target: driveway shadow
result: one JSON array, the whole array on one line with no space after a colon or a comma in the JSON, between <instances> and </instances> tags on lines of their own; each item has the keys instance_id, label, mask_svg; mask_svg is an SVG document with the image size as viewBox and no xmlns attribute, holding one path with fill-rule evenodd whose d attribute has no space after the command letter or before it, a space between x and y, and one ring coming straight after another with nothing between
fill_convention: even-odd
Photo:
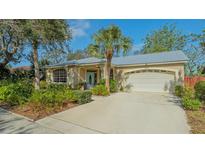
<instances>
[{"instance_id":1,"label":"driveway shadow","mask_svg":"<svg viewBox=\"0 0 205 154\"><path fill-rule=\"evenodd\" d=\"M181 99L179 97L169 94L171 95L163 95L162 93L162 95L167 101L168 102L173 103L171 104L176 105L182 108L183 108L182 104L181 103Z\"/></svg>"}]
</instances>

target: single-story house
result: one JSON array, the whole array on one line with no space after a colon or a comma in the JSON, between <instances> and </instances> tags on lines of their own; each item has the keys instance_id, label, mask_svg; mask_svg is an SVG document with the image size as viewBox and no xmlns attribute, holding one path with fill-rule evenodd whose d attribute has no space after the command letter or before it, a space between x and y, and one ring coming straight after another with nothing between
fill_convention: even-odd
<instances>
[{"instance_id":1,"label":"single-story house","mask_svg":"<svg viewBox=\"0 0 205 154\"><path fill-rule=\"evenodd\" d=\"M112 62L110 78L116 80L120 88L124 88L125 90L138 91L163 92L172 92L174 83L178 83L183 84L184 76L184 66L188 59L185 54L181 51L171 51L169 52L164 52L148 54L137 55L120 57L113 57ZM88 88L92 87L97 84L98 84L100 80L104 78L105 74L105 65L106 59L101 59L93 57L83 59L67 61L66 63L52 65L46 66L47 76L47 82L62 83L66 83L74 87L83 82L85 82Z\"/></svg>"}]
</instances>

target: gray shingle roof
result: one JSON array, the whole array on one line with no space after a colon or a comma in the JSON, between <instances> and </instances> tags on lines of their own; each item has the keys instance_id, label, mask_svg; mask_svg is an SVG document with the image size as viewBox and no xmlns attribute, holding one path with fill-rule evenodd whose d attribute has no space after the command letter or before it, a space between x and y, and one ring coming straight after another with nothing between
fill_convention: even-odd
<instances>
[{"instance_id":1,"label":"gray shingle roof","mask_svg":"<svg viewBox=\"0 0 205 154\"><path fill-rule=\"evenodd\" d=\"M101 63L105 62L105 59L101 59L94 57L89 57L91 58L86 58L78 60L77 61L78 64L90 64L97 63Z\"/></svg>"},{"instance_id":2,"label":"gray shingle roof","mask_svg":"<svg viewBox=\"0 0 205 154\"><path fill-rule=\"evenodd\" d=\"M140 64L160 63L175 62L180 61L184 61L184 62L188 61L188 59L186 55L181 51L172 51L168 52L164 52L148 54L139 55L120 57L114 57L112 60L112 64L119 66L127 65ZM50 67L58 67L70 65L75 65L90 64L103 63L107 60L93 57L89 57L91 58L83 58L85 59L67 61L66 63L51 65L47 66Z\"/></svg>"}]
</instances>

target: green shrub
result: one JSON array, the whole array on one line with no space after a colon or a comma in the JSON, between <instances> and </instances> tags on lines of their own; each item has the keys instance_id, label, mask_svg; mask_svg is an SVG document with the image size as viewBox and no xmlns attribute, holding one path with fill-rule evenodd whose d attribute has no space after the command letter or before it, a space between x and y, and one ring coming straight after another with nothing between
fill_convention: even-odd
<instances>
[{"instance_id":1,"label":"green shrub","mask_svg":"<svg viewBox=\"0 0 205 154\"><path fill-rule=\"evenodd\" d=\"M202 101L205 101L205 81L200 81L196 83L194 87L195 90L195 94L196 98L197 98Z\"/></svg>"},{"instance_id":2,"label":"green shrub","mask_svg":"<svg viewBox=\"0 0 205 154\"><path fill-rule=\"evenodd\" d=\"M63 106L63 102L64 98L62 94L62 92L58 92L50 90L37 90L33 92L31 98L30 96L30 100L29 104L33 110L34 112L44 110L47 112L52 111L58 108L61 108Z\"/></svg>"},{"instance_id":3,"label":"green shrub","mask_svg":"<svg viewBox=\"0 0 205 154\"><path fill-rule=\"evenodd\" d=\"M103 85L98 85L94 87L91 89L92 94L95 95L105 96L109 95L109 94L105 86Z\"/></svg>"},{"instance_id":4,"label":"green shrub","mask_svg":"<svg viewBox=\"0 0 205 154\"><path fill-rule=\"evenodd\" d=\"M58 91L60 92L49 90L37 90L33 92L31 97L30 98L30 102L32 103L36 103L43 106L49 107L53 107L57 106L62 105L63 102L65 97L63 96L63 92Z\"/></svg>"},{"instance_id":5,"label":"green shrub","mask_svg":"<svg viewBox=\"0 0 205 154\"><path fill-rule=\"evenodd\" d=\"M45 80L41 80L43 81L40 81L40 89L44 89L48 88L48 84Z\"/></svg>"},{"instance_id":6,"label":"green shrub","mask_svg":"<svg viewBox=\"0 0 205 154\"><path fill-rule=\"evenodd\" d=\"M117 92L117 81L115 80L110 80L110 92L112 93ZM99 82L100 85L105 85L105 79L100 80L100 84Z\"/></svg>"},{"instance_id":7,"label":"green shrub","mask_svg":"<svg viewBox=\"0 0 205 154\"><path fill-rule=\"evenodd\" d=\"M112 93L117 92L117 81L115 80L110 80L110 92Z\"/></svg>"},{"instance_id":8,"label":"green shrub","mask_svg":"<svg viewBox=\"0 0 205 154\"><path fill-rule=\"evenodd\" d=\"M47 90L58 91L64 91L69 88L68 87L66 84L65 84L50 84L47 86Z\"/></svg>"},{"instance_id":9,"label":"green shrub","mask_svg":"<svg viewBox=\"0 0 205 154\"><path fill-rule=\"evenodd\" d=\"M75 101L76 101L80 104L90 103L89 102L91 101L92 93L92 92L88 90L82 91L78 90L74 90L73 92L74 96L75 97L73 97Z\"/></svg>"},{"instance_id":10,"label":"green shrub","mask_svg":"<svg viewBox=\"0 0 205 154\"><path fill-rule=\"evenodd\" d=\"M38 106L42 106L47 108L62 107L63 103L69 101L75 101L80 104L84 104L90 102L91 100L92 93L90 91L70 90L69 89L61 91L54 90L48 89L44 90L38 90L34 91L31 97L30 98L30 102L32 103L36 103Z\"/></svg>"},{"instance_id":11,"label":"green shrub","mask_svg":"<svg viewBox=\"0 0 205 154\"><path fill-rule=\"evenodd\" d=\"M188 97L183 97L182 102L183 105L185 109L190 110L199 110L199 109L201 106L201 102L197 99L191 99Z\"/></svg>"},{"instance_id":12,"label":"green shrub","mask_svg":"<svg viewBox=\"0 0 205 154\"><path fill-rule=\"evenodd\" d=\"M176 85L175 88L175 95L179 97L182 97L184 88L183 87L182 85Z\"/></svg>"},{"instance_id":13,"label":"green shrub","mask_svg":"<svg viewBox=\"0 0 205 154\"><path fill-rule=\"evenodd\" d=\"M0 80L0 88L2 86L6 86L12 83L11 80Z\"/></svg>"},{"instance_id":14,"label":"green shrub","mask_svg":"<svg viewBox=\"0 0 205 154\"><path fill-rule=\"evenodd\" d=\"M75 96L73 90L71 90L67 89L67 90L63 92L64 101L76 101L75 98Z\"/></svg>"},{"instance_id":15,"label":"green shrub","mask_svg":"<svg viewBox=\"0 0 205 154\"><path fill-rule=\"evenodd\" d=\"M11 105L20 105L26 102L31 95L33 89L32 84L32 82L28 80L23 80L25 81L19 81L15 83L11 83L7 85L1 86L0 89L0 98L2 102L5 102L10 104Z\"/></svg>"},{"instance_id":16,"label":"green shrub","mask_svg":"<svg viewBox=\"0 0 205 154\"><path fill-rule=\"evenodd\" d=\"M198 110L200 108L201 104L199 100L197 99L195 99L193 90L190 88L184 88L183 93L182 101L182 105L183 105L185 109L190 110Z\"/></svg>"}]
</instances>

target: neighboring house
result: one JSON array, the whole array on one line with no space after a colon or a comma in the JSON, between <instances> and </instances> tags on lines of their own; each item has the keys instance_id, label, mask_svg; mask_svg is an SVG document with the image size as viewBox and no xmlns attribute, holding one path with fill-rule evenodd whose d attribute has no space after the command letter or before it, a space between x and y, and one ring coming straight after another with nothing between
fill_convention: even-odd
<instances>
[{"instance_id":1,"label":"neighboring house","mask_svg":"<svg viewBox=\"0 0 205 154\"><path fill-rule=\"evenodd\" d=\"M114 57L112 60L111 78L117 80L118 86L126 90L137 91L163 92L172 92L174 83L183 84L184 76L184 66L188 59L182 51L172 51L170 52L165 52L149 54L138 55L121 57ZM46 67L47 75L47 82L66 83L72 86L72 87L76 87L79 83L86 82L88 88L92 87L97 84L100 80L104 78L105 74L105 64L106 60L92 57L78 60L74 60L61 64L51 65Z\"/></svg>"},{"instance_id":2,"label":"neighboring house","mask_svg":"<svg viewBox=\"0 0 205 154\"><path fill-rule=\"evenodd\" d=\"M32 67L30 66L18 66L20 67L10 68L10 72L12 73L16 73L14 72L18 71L22 72L27 71L31 71L32 69Z\"/></svg>"}]
</instances>

